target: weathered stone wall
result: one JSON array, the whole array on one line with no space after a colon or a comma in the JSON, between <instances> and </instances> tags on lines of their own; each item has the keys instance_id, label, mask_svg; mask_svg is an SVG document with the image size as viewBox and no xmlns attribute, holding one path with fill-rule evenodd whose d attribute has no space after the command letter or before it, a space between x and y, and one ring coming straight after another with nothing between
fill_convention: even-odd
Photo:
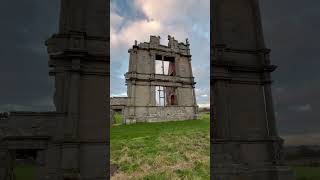
<instances>
[{"instance_id":1,"label":"weathered stone wall","mask_svg":"<svg viewBox=\"0 0 320 180\"><path fill-rule=\"evenodd\" d=\"M183 56L179 56L177 64L178 68L180 71L178 72L180 77L184 77L187 78L192 77L192 73L191 71L192 69L190 67L190 63L188 58Z\"/></svg>"},{"instance_id":2,"label":"weathered stone wall","mask_svg":"<svg viewBox=\"0 0 320 180\"><path fill-rule=\"evenodd\" d=\"M141 50L137 52L137 56L138 56L136 63L136 69L138 73L143 74L152 74L153 72L153 65L152 67L153 63L150 60L151 56L150 58L150 53L146 50Z\"/></svg>"},{"instance_id":3,"label":"weathered stone wall","mask_svg":"<svg viewBox=\"0 0 320 180\"><path fill-rule=\"evenodd\" d=\"M12 168L14 167L15 155L15 150L32 150L37 151L37 161L36 165L37 171L37 179L42 179L48 172L46 161L46 156L52 156L52 154L49 154L50 146L53 141L57 141L61 140L63 136L62 132L65 121L65 113L49 112L12 112L0 121L0 179L9 179L12 175ZM6 171L8 173L3 173Z\"/></svg>"},{"instance_id":4,"label":"weathered stone wall","mask_svg":"<svg viewBox=\"0 0 320 180\"><path fill-rule=\"evenodd\" d=\"M180 43L172 37L168 36L169 40L168 46L160 45L160 37L150 36L150 42L146 42L134 45L132 49L129 49L130 58L129 59L129 70L126 74L127 91L128 97L127 106L124 113L126 123L135 122L151 122L164 121L197 119L198 108L196 101L194 89L195 85L194 78L192 73L190 49L188 41L185 43ZM174 94L176 99L176 104L173 105L169 104L162 106L157 105L156 98L156 86L161 86L171 88L175 88ZM155 61L157 57L161 57L165 62L164 57L170 58L174 60L173 71L176 73L172 76L164 74L156 74L155 65Z\"/></svg>"},{"instance_id":5,"label":"weathered stone wall","mask_svg":"<svg viewBox=\"0 0 320 180\"><path fill-rule=\"evenodd\" d=\"M135 118L134 122L156 122L169 121L188 120L197 119L197 109L195 109L193 105L188 107L184 106L168 107L161 107L151 106L149 107L127 107L126 109L126 113L135 113ZM125 123L129 123L132 121L130 120Z\"/></svg>"},{"instance_id":6,"label":"weathered stone wall","mask_svg":"<svg viewBox=\"0 0 320 180\"><path fill-rule=\"evenodd\" d=\"M128 98L127 97L111 97L110 100L110 105L113 106L126 106L127 104L128 99L127 101Z\"/></svg>"},{"instance_id":7,"label":"weathered stone wall","mask_svg":"<svg viewBox=\"0 0 320 180\"><path fill-rule=\"evenodd\" d=\"M5 130L5 137L3 138L9 137L7 138L14 137L21 137L19 138L25 137L25 138L38 136L38 137L42 136L55 137L58 132L58 127L63 121L65 115L63 113L49 112L11 112L7 119L3 119L3 121L0 121L0 132Z\"/></svg>"}]
</instances>

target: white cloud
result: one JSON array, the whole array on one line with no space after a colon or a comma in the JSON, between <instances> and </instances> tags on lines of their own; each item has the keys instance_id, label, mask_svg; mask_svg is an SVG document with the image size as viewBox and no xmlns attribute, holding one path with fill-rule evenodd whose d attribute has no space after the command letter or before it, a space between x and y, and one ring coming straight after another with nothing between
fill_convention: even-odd
<instances>
[{"instance_id":1,"label":"white cloud","mask_svg":"<svg viewBox=\"0 0 320 180\"><path fill-rule=\"evenodd\" d=\"M195 93L199 96L204 96L202 95L208 96L209 93L210 95L210 89L209 88L211 87L207 87L203 88L195 88Z\"/></svg>"},{"instance_id":2,"label":"white cloud","mask_svg":"<svg viewBox=\"0 0 320 180\"><path fill-rule=\"evenodd\" d=\"M209 34L209 0L204 0L200 1L194 0L162 0L161 2L154 0L134 0L135 7L146 15L147 19L142 19L134 21L130 21L124 23L125 19L114 11L117 9L116 5L111 6L111 48L118 48L122 45L128 47L134 43L134 40L143 41L149 41L149 35L158 35L162 37L162 41L165 40L167 35L173 35L178 41L183 41L190 36L189 32L193 30L196 32L201 32L201 35ZM123 24L124 24L120 31L119 27Z\"/></svg>"},{"instance_id":3,"label":"white cloud","mask_svg":"<svg viewBox=\"0 0 320 180\"><path fill-rule=\"evenodd\" d=\"M125 19L116 13L111 11L110 17L111 23L112 27L111 25L112 30L117 30L123 22L124 20Z\"/></svg>"},{"instance_id":4,"label":"white cloud","mask_svg":"<svg viewBox=\"0 0 320 180\"><path fill-rule=\"evenodd\" d=\"M157 20L167 23L165 24L175 23L187 20L195 22L191 23L196 23L203 22L204 18L209 17L210 0L200 0L202 1L196 0L161 0L160 4L158 0L136 0L135 3L136 7L141 9L145 14L148 18Z\"/></svg>"},{"instance_id":5,"label":"white cloud","mask_svg":"<svg viewBox=\"0 0 320 180\"><path fill-rule=\"evenodd\" d=\"M135 40L139 42L148 42L150 37L150 35L156 35L162 37L161 42L161 43L166 42L166 39L167 35L173 35L177 40L181 41L187 38L188 36L183 26L179 25L173 26L164 26L160 21L152 20L140 20L138 21L130 22L125 25L120 31L116 31L116 25L112 25L111 28L111 49L129 49L129 47L133 45Z\"/></svg>"},{"instance_id":6,"label":"white cloud","mask_svg":"<svg viewBox=\"0 0 320 180\"><path fill-rule=\"evenodd\" d=\"M127 93L125 92L121 92L123 93L115 94L111 94L111 97L127 97Z\"/></svg>"},{"instance_id":7,"label":"white cloud","mask_svg":"<svg viewBox=\"0 0 320 180\"><path fill-rule=\"evenodd\" d=\"M204 104L199 104L197 105L201 108L209 108L210 106L210 104L208 103Z\"/></svg>"},{"instance_id":8,"label":"white cloud","mask_svg":"<svg viewBox=\"0 0 320 180\"><path fill-rule=\"evenodd\" d=\"M124 43L121 45L125 45L129 47L131 45L133 45L135 40L142 41L148 41L149 37L149 35L158 34L163 31L163 27L161 25L159 21L153 21L142 20L138 21L132 22L125 27L116 35L115 34L116 40L120 43Z\"/></svg>"},{"instance_id":9,"label":"white cloud","mask_svg":"<svg viewBox=\"0 0 320 180\"><path fill-rule=\"evenodd\" d=\"M279 93L284 93L285 91L286 90L282 87L276 87L274 88L275 92L281 94Z\"/></svg>"},{"instance_id":10,"label":"white cloud","mask_svg":"<svg viewBox=\"0 0 320 180\"><path fill-rule=\"evenodd\" d=\"M302 112L311 111L312 110L312 106L310 104L306 104L304 105L300 105L291 107L290 109L291 109L298 112Z\"/></svg>"},{"instance_id":11,"label":"white cloud","mask_svg":"<svg viewBox=\"0 0 320 180\"><path fill-rule=\"evenodd\" d=\"M281 137L285 139L285 144L288 145L320 145L320 134L318 133L305 133L303 134L298 134L283 136L284 137Z\"/></svg>"},{"instance_id":12,"label":"white cloud","mask_svg":"<svg viewBox=\"0 0 320 180\"><path fill-rule=\"evenodd\" d=\"M197 102L200 108L201 107L209 107L210 105L210 87L206 87L204 88L195 88L195 91Z\"/></svg>"}]
</instances>

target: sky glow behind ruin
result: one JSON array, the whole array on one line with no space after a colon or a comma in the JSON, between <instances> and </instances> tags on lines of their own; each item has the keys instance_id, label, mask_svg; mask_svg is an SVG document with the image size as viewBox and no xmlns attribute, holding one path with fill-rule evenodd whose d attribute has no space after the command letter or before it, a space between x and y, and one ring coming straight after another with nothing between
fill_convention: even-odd
<instances>
[{"instance_id":1,"label":"sky glow behind ruin","mask_svg":"<svg viewBox=\"0 0 320 180\"><path fill-rule=\"evenodd\" d=\"M111 36L111 96L126 96L126 89L124 75L128 69L128 61L129 55L126 51L133 46L135 40L139 42L148 42L151 35L161 36L161 44L168 45L167 35L172 35L180 42L184 42L188 37L190 44L192 59L193 74L197 83L196 87L197 103L201 106L209 107L210 88L209 79L210 65L209 67L210 49L210 39L209 35L210 33L209 0L204 0L200 1L194 0L164 0L160 2L155 0L137 0L131 1L127 0L121 1L112 0L111 3L111 25L110 23Z\"/></svg>"}]
</instances>

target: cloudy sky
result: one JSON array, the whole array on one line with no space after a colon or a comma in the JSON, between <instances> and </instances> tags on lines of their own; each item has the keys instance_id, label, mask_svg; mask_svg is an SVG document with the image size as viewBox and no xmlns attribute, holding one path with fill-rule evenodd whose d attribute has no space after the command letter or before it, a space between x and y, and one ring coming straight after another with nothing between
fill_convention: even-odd
<instances>
[{"instance_id":1,"label":"cloudy sky","mask_svg":"<svg viewBox=\"0 0 320 180\"><path fill-rule=\"evenodd\" d=\"M193 74L197 83L196 87L197 103L201 106L209 106L209 91L210 87L209 83L210 61L210 42L209 38L210 30L210 7L209 0L162 0L160 4L158 0L111 0L111 23L110 27L111 33L111 96L126 96L126 89L124 75L128 69L128 62L129 58L128 49L131 48L135 39L139 42L148 42L151 35L161 36L161 44L168 45L167 35L172 35L180 42L185 42L186 37L189 39L192 57Z\"/></svg>"},{"instance_id":2,"label":"cloudy sky","mask_svg":"<svg viewBox=\"0 0 320 180\"><path fill-rule=\"evenodd\" d=\"M317 138L320 143L320 137L318 133L320 132L320 73L319 69L320 65L319 43L320 21L320 1L314 0L266 0L261 0L261 8L264 28L265 40L268 47L272 49L271 56L271 61L279 67L273 74L273 94L277 118L279 125L279 129L282 134L303 134L307 133Z\"/></svg>"},{"instance_id":3,"label":"cloudy sky","mask_svg":"<svg viewBox=\"0 0 320 180\"><path fill-rule=\"evenodd\" d=\"M320 92L320 56L319 52L320 12L320 2L316 0L267 0L261 2L262 17L267 47L272 49L271 58L273 64L278 65L277 71L273 73L274 85L273 90L275 106L280 133L291 137L308 134L312 138L320 140ZM59 0L2 0L0 8L0 20L1 24L0 33L1 38L0 49L0 111L19 110L45 111L54 109L52 101L53 84L48 75L48 58L44 42L52 33L57 32L58 22ZM168 34L174 35L180 42L189 37L193 57L192 62L197 83L198 103L208 104L208 89L209 67L208 34L209 9L208 0L162 0L161 2L154 0L117 0L112 3L112 20L111 33L112 47L111 92L115 95L123 95L126 90L123 79L123 75L127 70L128 55L127 50L129 46L133 44L136 38L139 42L148 40L150 34L161 35L162 43L166 44Z\"/></svg>"}]
</instances>

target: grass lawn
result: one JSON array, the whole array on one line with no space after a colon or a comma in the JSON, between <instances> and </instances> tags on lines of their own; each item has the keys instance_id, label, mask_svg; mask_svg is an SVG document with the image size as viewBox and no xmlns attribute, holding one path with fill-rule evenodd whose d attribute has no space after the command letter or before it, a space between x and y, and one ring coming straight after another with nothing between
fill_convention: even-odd
<instances>
[{"instance_id":1,"label":"grass lawn","mask_svg":"<svg viewBox=\"0 0 320 180\"><path fill-rule=\"evenodd\" d=\"M201 119L197 120L169 122L155 123L140 123L129 125L112 126L111 131L111 164L117 166L118 170L112 179L142 179L149 180L154 179L158 180L167 179L190 179L194 180L201 179L209 179L210 175L210 134L209 136L210 125L209 114L202 114Z\"/></svg>"},{"instance_id":2,"label":"grass lawn","mask_svg":"<svg viewBox=\"0 0 320 180\"><path fill-rule=\"evenodd\" d=\"M27 165L25 166L19 166L14 168L14 172L15 174L16 180L35 180L36 178L36 176L35 167L31 165Z\"/></svg>"},{"instance_id":3,"label":"grass lawn","mask_svg":"<svg viewBox=\"0 0 320 180\"><path fill-rule=\"evenodd\" d=\"M115 112L114 116L114 120L115 122L113 123L117 125L122 124L123 120L123 117L121 113L119 112Z\"/></svg>"},{"instance_id":4,"label":"grass lawn","mask_svg":"<svg viewBox=\"0 0 320 180\"><path fill-rule=\"evenodd\" d=\"M295 172L296 176L296 180L320 180L320 167L305 167L301 166L299 167L292 167L292 170Z\"/></svg>"}]
</instances>

